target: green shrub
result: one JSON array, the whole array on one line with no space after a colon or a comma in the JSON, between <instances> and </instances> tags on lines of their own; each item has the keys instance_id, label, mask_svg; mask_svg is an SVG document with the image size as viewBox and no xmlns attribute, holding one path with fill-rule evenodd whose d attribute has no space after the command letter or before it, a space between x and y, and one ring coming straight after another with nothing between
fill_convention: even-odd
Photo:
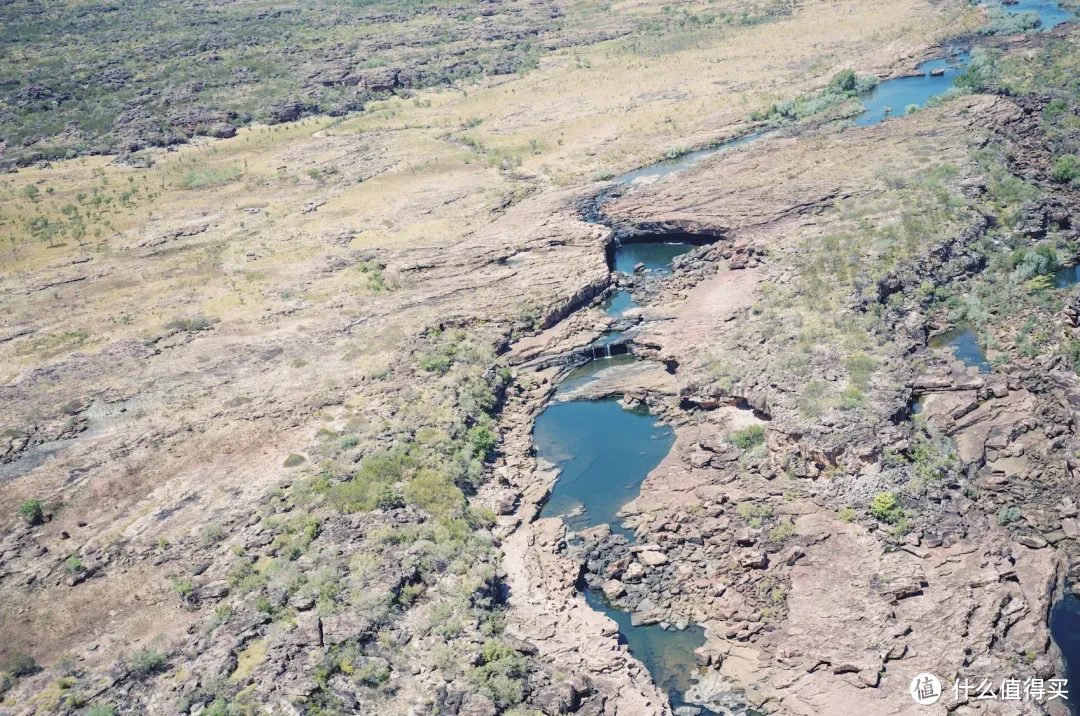
<instances>
[{"instance_id":1,"label":"green shrub","mask_svg":"<svg viewBox=\"0 0 1080 716\"><path fill-rule=\"evenodd\" d=\"M5 670L16 677L26 676L35 673L38 669L36 661L30 656L24 653L16 652L10 656L5 666Z\"/></svg>"},{"instance_id":2,"label":"green shrub","mask_svg":"<svg viewBox=\"0 0 1080 716\"><path fill-rule=\"evenodd\" d=\"M850 385L841 390L839 407L843 410L848 411L861 409L865 408L867 404L865 392L858 385Z\"/></svg>"},{"instance_id":3,"label":"green shrub","mask_svg":"<svg viewBox=\"0 0 1080 716\"><path fill-rule=\"evenodd\" d=\"M355 683L372 688L380 686L384 684L389 680L390 674L390 669L376 661L372 660L365 663L354 670L352 676Z\"/></svg>"},{"instance_id":4,"label":"green shrub","mask_svg":"<svg viewBox=\"0 0 1080 716\"><path fill-rule=\"evenodd\" d=\"M306 462L306 458L302 455L296 454L291 454L283 461L283 466L286 468L290 468L298 466Z\"/></svg>"},{"instance_id":5,"label":"green shrub","mask_svg":"<svg viewBox=\"0 0 1080 716\"><path fill-rule=\"evenodd\" d=\"M1065 183L1072 182L1080 177L1080 158L1072 154L1066 154L1055 159L1051 172L1051 178L1055 181Z\"/></svg>"},{"instance_id":6,"label":"green shrub","mask_svg":"<svg viewBox=\"0 0 1080 716\"><path fill-rule=\"evenodd\" d=\"M523 695L522 682L526 674L526 662L514 649L494 639L488 639L481 648L480 665L471 670L468 678L501 709L506 709L521 703Z\"/></svg>"},{"instance_id":7,"label":"green shrub","mask_svg":"<svg viewBox=\"0 0 1080 716\"><path fill-rule=\"evenodd\" d=\"M765 443L766 433L764 426L758 425L751 425L728 434L727 441L733 445L741 449L747 450Z\"/></svg>"},{"instance_id":8,"label":"green shrub","mask_svg":"<svg viewBox=\"0 0 1080 716\"><path fill-rule=\"evenodd\" d=\"M13 674L5 671L0 671L0 698L8 691L15 686L17 679Z\"/></svg>"},{"instance_id":9,"label":"green shrub","mask_svg":"<svg viewBox=\"0 0 1080 716\"><path fill-rule=\"evenodd\" d=\"M1069 106L1067 101L1061 98L1055 98L1048 103L1044 110L1044 119L1050 120L1065 113L1068 109Z\"/></svg>"},{"instance_id":10,"label":"green shrub","mask_svg":"<svg viewBox=\"0 0 1080 716\"><path fill-rule=\"evenodd\" d=\"M98 704L91 707L85 711L83 716L117 716L117 711L112 705L104 704Z\"/></svg>"},{"instance_id":11,"label":"green shrub","mask_svg":"<svg viewBox=\"0 0 1080 716\"><path fill-rule=\"evenodd\" d=\"M248 593L264 585L266 581L266 577L258 571L250 561L246 559L241 559L232 566L227 575L227 581L230 586L242 593Z\"/></svg>"},{"instance_id":12,"label":"green shrub","mask_svg":"<svg viewBox=\"0 0 1080 716\"><path fill-rule=\"evenodd\" d=\"M420 368L426 372L432 372L442 374L446 373L450 369L452 362L451 357L442 353L429 353L421 356L418 364Z\"/></svg>"},{"instance_id":13,"label":"green shrub","mask_svg":"<svg viewBox=\"0 0 1080 716\"><path fill-rule=\"evenodd\" d=\"M927 435L920 433L915 439L910 455L915 476L925 481L940 481L946 477L957 462L957 456L952 443L947 437L935 435Z\"/></svg>"},{"instance_id":14,"label":"green shrub","mask_svg":"<svg viewBox=\"0 0 1080 716\"><path fill-rule=\"evenodd\" d=\"M830 90L841 92L847 92L856 90L857 84L857 77L855 73L852 69L845 69L835 74L831 79L828 86Z\"/></svg>"},{"instance_id":15,"label":"green shrub","mask_svg":"<svg viewBox=\"0 0 1080 716\"><path fill-rule=\"evenodd\" d=\"M476 425L468 430L468 439L474 450L477 455L484 459L489 458L495 450L497 443L497 438L491 429L483 425Z\"/></svg>"},{"instance_id":16,"label":"green shrub","mask_svg":"<svg viewBox=\"0 0 1080 716\"><path fill-rule=\"evenodd\" d=\"M222 527L216 523L209 523L203 527L200 534L202 543L206 545L212 545L220 542L224 540L226 536Z\"/></svg>"},{"instance_id":17,"label":"green shrub","mask_svg":"<svg viewBox=\"0 0 1080 716\"><path fill-rule=\"evenodd\" d=\"M766 502L759 505L752 502L746 501L739 504L736 509L737 514L751 526L756 529L761 527L764 519L771 517L773 513L772 506Z\"/></svg>"},{"instance_id":18,"label":"green shrub","mask_svg":"<svg viewBox=\"0 0 1080 716\"><path fill-rule=\"evenodd\" d=\"M186 600L190 599L194 592L194 587L192 582L187 579L180 579L174 578L173 583L173 588L182 598Z\"/></svg>"},{"instance_id":19,"label":"green shrub","mask_svg":"<svg viewBox=\"0 0 1080 716\"><path fill-rule=\"evenodd\" d=\"M177 317L164 324L164 329L188 332L192 333L207 330L217 323L219 319L203 316L196 316L192 317Z\"/></svg>"},{"instance_id":20,"label":"green shrub","mask_svg":"<svg viewBox=\"0 0 1080 716\"><path fill-rule=\"evenodd\" d=\"M197 189L223 186L240 178L241 172L238 167L229 167L224 169L213 168L200 172L193 171L186 174L183 180L183 186L188 189Z\"/></svg>"},{"instance_id":21,"label":"green shrub","mask_svg":"<svg viewBox=\"0 0 1080 716\"><path fill-rule=\"evenodd\" d=\"M65 562L65 568L70 574L75 575L79 574L85 571L85 567L81 559L75 555L70 555Z\"/></svg>"},{"instance_id":22,"label":"green shrub","mask_svg":"<svg viewBox=\"0 0 1080 716\"><path fill-rule=\"evenodd\" d=\"M1015 13L1008 13L999 7L991 7L988 13L990 21L979 30L980 34L987 35L1012 35L1036 29L1041 25L1041 17L1037 11L1031 10Z\"/></svg>"},{"instance_id":23,"label":"green shrub","mask_svg":"<svg viewBox=\"0 0 1080 716\"><path fill-rule=\"evenodd\" d=\"M38 500L34 499L30 499L23 502L18 509L18 513L29 525L40 525L44 520L44 511L42 503Z\"/></svg>"},{"instance_id":24,"label":"green shrub","mask_svg":"<svg viewBox=\"0 0 1080 716\"><path fill-rule=\"evenodd\" d=\"M230 605L225 604L218 607L211 616L207 624L207 633L212 632L218 627L227 622L232 616L233 610Z\"/></svg>"},{"instance_id":25,"label":"green shrub","mask_svg":"<svg viewBox=\"0 0 1080 716\"><path fill-rule=\"evenodd\" d=\"M861 352L850 356L844 361L849 374L851 383L862 389L866 388L870 378L876 369L876 363L875 359Z\"/></svg>"},{"instance_id":26,"label":"green shrub","mask_svg":"<svg viewBox=\"0 0 1080 716\"><path fill-rule=\"evenodd\" d=\"M1004 526L1017 522L1021 519L1021 513L1018 507L1002 507L997 513L997 521L999 525Z\"/></svg>"},{"instance_id":27,"label":"green shrub","mask_svg":"<svg viewBox=\"0 0 1080 716\"><path fill-rule=\"evenodd\" d=\"M852 507L847 507L840 510L838 514L838 517L842 522L849 523L853 522L857 517L857 513Z\"/></svg>"},{"instance_id":28,"label":"green shrub","mask_svg":"<svg viewBox=\"0 0 1080 716\"><path fill-rule=\"evenodd\" d=\"M437 515L450 515L464 507L465 499L461 490L435 471L426 468L419 471L415 478L409 481L405 488L405 501L427 510Z\"/></svg>"},{"instance_id":29,"label":"green shrub","mask_svg":"<svg viewBox=\"0 0 1080 716\"><path fill-rule=\"evenodd\" d=\"M783 542L794 537L798 534L796 529L793 523L789 521L784 521L769 531L769 538L776 542Z\"/></svg>"},{"instance_id":30,"label":"green shrub","mask_svg":"<svg viewBox=\"0 0 1080 716\"><path fill-rule=\"evenodd\" d=\"M168 666L168 657L162 652L150 645L129 654L125 661L132 674L137 678L144 678L163 671Z\"/></svg>"},{"instance_id":31,"label":"green shrub","mask_svg":"<svg viewBox=\"0 0 1080 716\"><path fill-rule=\"evenodd\" d=\"M871 504L870 510L872 515L880 521L890 524L896 524L904 515L904 511L896 495L891 492L882 492L877 494Z\"/></svg>"}]
</instances>

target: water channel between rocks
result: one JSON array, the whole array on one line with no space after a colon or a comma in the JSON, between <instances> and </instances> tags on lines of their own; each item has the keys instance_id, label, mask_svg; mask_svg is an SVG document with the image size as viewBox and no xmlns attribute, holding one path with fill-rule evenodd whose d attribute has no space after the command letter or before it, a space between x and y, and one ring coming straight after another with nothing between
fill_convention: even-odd
<instances>
[{"instance_id":1,"label":"water channel between rocks","mask_svg":"<svg viewBox=\"0 0 1080 716\"><path fill-rule=\"evenodd\" d=\"M537 419L533 436L539 457L559 467L561 471L542 516L561 516L572 531L603 523L632 539L617 517L618 509L637 496L642 481L666 456L674 442L674 431L657 423L644 408L626 410L614 398L595 401L553 402ZM631 654L645 665L656 683L666 691L674 708L690 705L686 698L699 672L693 650L704 643L704 630L697 626L663 628L659 625L633 626L630 614L609 606L600 593L584 589L589 605L613 618ZM917 67L924 75L886 81L860 98L867 110L854 121L857 126L870 126L906 111L908 105L924 106L930 98L948 91L967 62L968 54L955 54L949 58L929 61ZM761 131L627 173L615 179L612 187L599 196L588 220L600 221L600 207L608 198L636 182L653 181L690 166L713 154L751 143L765 134ZM636 242L616 247L612 269L630 274L639 263L655 275L670 273L672 259L694 248L692 243L662 241ZM1080 599L1069 597L1055 605L1050 630L1064 655L1070 680L1080 687ZM940 337L939 347L952 347L960 359L984 372L990 369L969 327ZM1021 0L1021 4L1005 7L1007 12L1039 10L1045 30L1071 17L1069 13L1044 0ZM603 368L634 360L624 357L595 361L570 372L560 391L579 386ZM628 290L614 292L603 305L608 314L616 317L636 306ZM724 706L704 713L748 712L733 693ZM617 333L604 336L597 343L611 342L621 336ZM1062 275L1058 282L1076 279Z\"/></svg>"}]
</instances>

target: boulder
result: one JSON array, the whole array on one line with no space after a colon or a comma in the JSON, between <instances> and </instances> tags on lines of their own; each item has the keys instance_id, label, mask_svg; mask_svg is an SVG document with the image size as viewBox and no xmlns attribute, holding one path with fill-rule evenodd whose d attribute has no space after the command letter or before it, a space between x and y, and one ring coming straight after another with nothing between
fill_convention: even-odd
<instances>
[{"instance_id":1,"label":"boulder","mask_svg":"<svg viewBox=\"0 0 1080 716\"><path fill-rule=\"evenodd\" d=\"M458 716L497 716L498 712L497 708L490 698L481 694L473 693L464 698L457 712Z\"/></svg>"},{"instance_id":2,"label":"boulder","mask_svg":"<svg viewBox=\"0 0 1080 716\"><path fill-rule=\"evenodd\" d=\"M534 704L547 716L559 716L576 711L579 705L579 698L578 694L569 682L563 682L546 686L536 694L533 699Z\"/></svg>"},{"instance_id":3,"label":"boulder","mask_svg":"<svg viewBox=\"0 0 1080 716\"><path fill-rule=\"evenodd\" d=\"M324 644L329 645L341 644L351 639L358 639L362 640L370 638L372 630L372 621L365 616L354 613L347 612L345 613L323 617L321 623Z\"/></svg>"},{"instance_id":4,"label":"boulder","mask_svg":"<svg viewBox=\"0 0 1080 716\"><path fill-rule=\"evenodd\" d=\"M662 565L668 562L668 558L664 553L656 551L645 551L638 554L638 559L647 565L653 567Z\"/></svg>"},{"instance_id":5,"label":"boulder","mask_svg":"<svg viewBox=\"0 0 1080 716\"><path fill-rule=\"evenodd\" d=\"M612 600L619 598L626 593L626 588L624 584L618 580L612 579L605 582L601 589L607 599Z\"/></svg>"}]
</instances>

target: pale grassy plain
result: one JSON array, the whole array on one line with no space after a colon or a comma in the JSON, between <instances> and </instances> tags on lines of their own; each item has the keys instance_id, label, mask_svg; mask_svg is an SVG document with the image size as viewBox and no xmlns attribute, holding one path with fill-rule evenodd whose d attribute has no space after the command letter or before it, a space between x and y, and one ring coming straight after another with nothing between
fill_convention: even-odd
<instances>
[{"instance_id":1,"label":"pale grassy plain","mask_svg":"<svg viewBox=\"0 0 1080 716\"><path fill-rule=\"evenodd\" d=\"M99 289L61 287L27 295L18 290L5 296L6 326L28 321L86 335L91 343L156 327L174 314L202 312L221 318L251 319L292 296L302 266L323 252L320 232L345 229L357 231L354 248L449 245L491 219L493 206L545 187L575 185L654 161L668 152L699 146L741 130L750 111L822 86L835 71L847 67L884 74L910 66L932 44L978 23L977 12L965 2L932 6L919 0L882 4L852 1L800 3L791 15L753 26L694 25L682 30L672 17L734 11L734 3L616 3L609 12L651 16L662 28L586 47L557 51L530 74L374 103L364 114L342 121L327 118L274 127L248 127L234 139L154 153L155 165L148 169L117 167L103 157L58 163L47 169L30 169L5 180L0 237L5 238L3 265L10 286L72 256L93 255L93 271L106 264L123 268L124 280L98 281ZM78 193L116 196L135 186L140 190L129 204L115 200L90 222L84 247L68 237L58 249L33 239L25 223L37 215L62 224L61 207L72 203L85 215ZM157 254L123 249L188 224L210 227L195 240L201 250ZM219 187L187 189L184 178L233 171L240 177ZM42 351L20 352L15 362L25 365L42 357ZM35 203L22 195L29 183L40 189ZM317 211L303 213L309 203L321 203Z\"/></svg>"},{"instance_id":2,"label":"pale grassy plain","mask_svg":"<svg viewBox=\"0 0 1080 716\"><path fill-rule=\"evenodd\" d=\"M154 340L175 317L205 316L219 321L214 332L195 335L187 352L160 360L152 386L177 386L168 404L154 404L109 436L127 444L144 434L180 434L170 442L144 443L138 461L96 453L99 463L81 481L67 485L67 471L49 463L5 481L0 510L6 520L28 496L50 500L62 491L66 514L41 530L40 538L63 552L57 533L83 517L94 534L78 539L152 538L148 517L157 506L201 490L215 505L274 485L282 458L322 424L309 408L275 422L251 423L218 406L230 394L313 395L372 372L414 333L447 317L448 310L470 313L472 285L432 288L426 274L406 269L456 253L459 260L511 251L522 239L516 228L542 235L548 206L566 212L551 196L662 157L668 150L699 146L742 130L750 111L822 86L840 68L887 73L906 69L938 42L975 25L978 12L966 2L807 0L786 17L751 26L678 24L679 13L698 15L737 7L735 3L618 3L607 12L652 17L664 29L550 54L528 74L377 102L361 115L241 129L235 138L154 151L149 169L114 165L109 158L88 158L22 171L0 181L0 381L17 387L32 369L54 367L74 351L92 353L121 339ZM170 588L164 571L147 568L137 578L157 601L128 603L122 613L110 614L116 593L136 581L132 574L95 579L91 590L52 589L41 598L0 608L1 625L12 644L47 659L88 638L89 630L106 626L119 643L131 636L180 629L190 616L164 604ZM119 370L75 378L57 367L58 385L0 410L0 432L55 413L68 379L77 390L135 389ZM253 337L296 348L301 357L262 375L240 361ZM302 330L344 316L366 321L361 332L324 346L306 337ZM87 230L79 238L69 227L48 239L39 219L71 227L71 206ZM504 232L496 222L514 205L531 210ZM328 262L349 258L352 251L361 254L347 270L328 270ZM431 293L455 291L452 305L427 299ZM213 420L207 434L181 432ZM520 308L508 299L500 309L509 315ZM568 287L552 282L547 295ZM479 241L472 254L458 249Z\"/></svg>"}]
</instances>

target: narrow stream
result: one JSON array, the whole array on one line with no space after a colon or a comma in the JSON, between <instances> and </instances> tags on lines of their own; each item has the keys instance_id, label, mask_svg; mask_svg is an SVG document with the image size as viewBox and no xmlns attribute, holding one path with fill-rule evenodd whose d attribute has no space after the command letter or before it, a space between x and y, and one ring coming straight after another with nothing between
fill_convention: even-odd
<instances>
[{"instance_id":1,"label":"narrow stream","mask_svg":"<svg viewBox=\"0 0 1080 716\"><path fill-rule=\"evenodd\" d=\"M632 538L616 516L621 507L636 496L643 480L666 456L674 442L674 431L655 422L644 408L627 411L616 400L553 402L537 419L533 436L539 456L562 469L542 516L562 516L571 530L607 523L614 531ZM608 606L602 594L583 588L588 604L615 620L631 654L643 662L657 684L665 690L674 708L690 706L684 698L699 671L692 652L706 640L702 627L632 626L629 613ZM949 90L969 59L966 53L923 63L916 69L924 74L886 81L859 97L867 109L855 121L856 126L871 126L908 111L909 106L923 107L929 99ZM759 132L626 173L598 196L586 218L593 223L602 221L601 208L605 201L635 182L653 181L688 167L712 155L754 142L765 133ZM612 269L630 274L638 264L659 275L671 272L671 260L694 247L691 243L670 241L636 242L616 247ZM1071 597L1056 605L1051 627L1068 663L1080 667L1080 600ZM985 372L989 367L970 330L942 337L961 359ZM1047 0L1022 0L1018 5L1006 6L1006 12L1039 11L1046 30L1073 16ZM608 314L617 317L636 305L628 291L619 291L610 296L604 306ZM586 365L572 372L560 390L574 387L589 379L601 366ZM749 713L733 693L730 713ZM616 341L621 334L609 333L597 343ZM634 360L623 357L596 361L605 367L615 360ZM1080 685L1080 674L1070 670L1067 675ZM695 712L720 713L694 706Z\"/></svg>"}]
</instances>

